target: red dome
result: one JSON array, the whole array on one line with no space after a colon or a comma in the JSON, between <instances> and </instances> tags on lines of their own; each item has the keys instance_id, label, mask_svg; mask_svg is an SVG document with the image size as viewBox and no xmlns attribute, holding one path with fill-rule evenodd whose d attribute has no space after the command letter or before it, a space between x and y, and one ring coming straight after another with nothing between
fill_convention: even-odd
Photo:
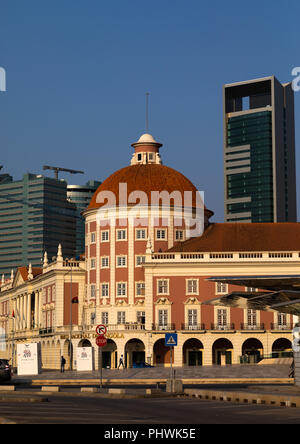
<instances>
[{"instance_id":1,"label":"red dome","mask_svg":"<svg viewBox=\"0 0 300 444\"><path fill-rule=\"evenodd\" d=\"M99 187L91 200L88 210L99 208L105 204L106 202L101 203L97 202L97 197L100 192L105 191L110 191L115 194L117 206L119 202L119 183L127 183L127 197L131 192L138 191L142 191L146 193L150 205L151 201L151 192L156 191L160 192L165 191L169 193L176 191L180 191L183 201L184 197L184 191L191 191L193 194L193 207L196 207L196 196L197 188L193 185L191 181L182 174L171 168L160 164L138 164L134 165L128 166L117 171L107 178ZM209 210L206 210L207 216L210 217L214 214ZM173 200L171 200L170 205L174 205Z\"/></svg>"}]
</instances>

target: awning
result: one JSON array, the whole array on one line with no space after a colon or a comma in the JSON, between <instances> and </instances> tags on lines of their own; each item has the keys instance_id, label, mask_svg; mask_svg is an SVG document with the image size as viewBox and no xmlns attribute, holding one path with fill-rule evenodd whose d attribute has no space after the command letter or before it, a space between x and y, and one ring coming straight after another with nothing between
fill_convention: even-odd
<instances>
[{"instance_id":1,"label":"awning","mask_svg":"<svg viewBox=\"0 0 300 444\"><path fill-rule=\"evenodd\" d=\"M229 284L240 285L246 287L258 288L260 291L236 291L202 302L206 305L213 305L226 306L236 308L243 308L270 311L277 311L296 315L300 315L300 275L292 276L262 276L218 277L212 277L208 279L209 281L220 282Z\"/></svg>"}]
</instances>

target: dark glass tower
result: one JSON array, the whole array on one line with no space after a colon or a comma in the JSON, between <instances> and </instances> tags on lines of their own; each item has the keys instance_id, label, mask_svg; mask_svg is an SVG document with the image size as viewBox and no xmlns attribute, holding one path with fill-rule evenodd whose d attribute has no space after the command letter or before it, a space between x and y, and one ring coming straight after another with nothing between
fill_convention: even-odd
<instances>
[{"instance_id":1,"label":"dark glass tower","mask_svg":"<svg viewBox=\"0 0 300 444\"><path fill-rule=\"evenodd\" d=\"M225 222L295 222L297 218L296 211L295 145L294 112L294 98L291 84L280 84L276 78L273 76L265 78L227 85L223 87L224 101L224 156Z\"/></svg>"},{"instance_id":2,"label":"dark glass tower","mask_svg":"<svg viewBox=\"0 0 300 444\"><path fill-rule=\"evenodd\" d=\"M101 184L101 182L92 180L83 185L67 185L67 194L68 200L76 205L76 212L77 216L76 221L76 256L79 256L85 252L85 221L81 213L87 208L94 194L97 189Z\"/></svg>"},{"instance_id":3,"label":"dark glass tower","mask_svg":"<svg viewBox=\"0 0 300 444\"><path fill-rule=\"evenodd\" d=\"M25 174L22 180L14 182L12 176L6 176L0 183L0 276L4 275L9 276L12 269L21 266L27 266L30 262L34 267L42 266L43 255L46 250L49 260L57 254L58 244L62 245L64 256L73 257L76 251L76 205L67 201L67 182L45 177L41 175Z\"/></svg>"}]
</instances>

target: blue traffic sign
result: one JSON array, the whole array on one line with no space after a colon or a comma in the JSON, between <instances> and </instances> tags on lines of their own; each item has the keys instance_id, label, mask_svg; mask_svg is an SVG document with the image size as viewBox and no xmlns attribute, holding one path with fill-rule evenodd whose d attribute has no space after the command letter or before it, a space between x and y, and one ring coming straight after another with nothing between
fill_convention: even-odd
<instances>
[{"instance_id":1,"label":"blue traffic sign","mask_svg":"<svg viewBox=\"0 0 300 444\"><path fill-rule=\"evenodd\" d=\"M177 346L178 341L178 337L177 333L166 333L165 336L165 346L171 346L169 347L176 346Z\"/></svg>"}]
</instances>

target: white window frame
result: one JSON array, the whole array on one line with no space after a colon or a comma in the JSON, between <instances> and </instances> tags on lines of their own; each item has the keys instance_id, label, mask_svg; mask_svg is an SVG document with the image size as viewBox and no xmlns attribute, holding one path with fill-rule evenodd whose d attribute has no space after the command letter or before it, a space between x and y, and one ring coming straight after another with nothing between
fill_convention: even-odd
<instances>
[{"instance_id":1,"label":"white window frame","mask_svg":"<svg viewBox=\"0 0 300 444\"><path fill-rule=\"evenodd\" d=\"M190 279L186 279L186 294L189 295L199 295L199 279L193 278L188 278ZM196 283L196 287L194 290L194 284L192 284L192 288L190 288L190 284L191 282Z\"/></svg>"},{"instance_id":2,"label":"white window frame","mask_svg":"<svg viewBox=\"0 0 300 444\"><path fill-rule=\"evenodd\" d=\"M117 282L116 285L116 296L121 298L123 297L127 297L127 283L125 282Z\"/></svg>"},{"instance_id":3,"label":"white window frame","mask_svg":"<svg viewBox=\"0 0 300 444\"><path fill-rule=\"evenodd\" d=\"M247 309L246 315L247 317L247 327L256 327L257 325L257 311L253 309Z\"/></svg>"},{"instance_id":4,"label":"white window frame","mask_svg":"<svg viewBox=\"0 0 300 444\"><path fill-rule=\"evenodd\" d=\"M216 313L216 322L218 329L225 329L229 323L228 320L228 310L225 308L217 308Z\"/></svg>"},{"instance_id":5,"label":"white window frame","mask_svg":"<svg viewBox=\"0 0 300 444\"><path fill-rule=\"evenodd\" d=\"M109 312L105 311L106 312L101 312L101 323L105 325L108 325L109 316Z\"/></svg>"},{"instance_id":6,"label":"white window frame","mask_svg":"<svg viewBox=\"0 0 300 444\"><path fill-rule=\"evenodd\" d=\"M90 235L90 243L92 244L96 243L96 232L91 232Z\"/></svg>"},{"instance_id":7,"label":"white window frame","mask_svg":"<svg viewBox=\"0 0 300 444\"><path fill-rule=\"evenodd\" d=\"M158 316L157 320L158 322L158 327L160 330L164 330L168 326L169 316L169 310L165 308L158 308L157 314Z\"/></svg>"},{"instance_id":8,"label":"white window frame","mask_svg":"<svg viewBox=\"0 0 300 444\"><path fill-rule=\"evenodd\" d=\"M119 268L126 268L127 266L127 256L125 255L118 255L120 256L116 256L116 267Z\"/></svg>"},{"instance_id":9,"label":"white window frame","mask_svg":"<svg viewBox=\"0 0 300 444\"><path fill-rule=\"evenodd\" d=\"M109 268L109 256L102 256L101 259L101 267L102 269L106 269Z\"/></svg>"},{"instance_id":10,"label":"white window frame","mask_svg":"<svg viewBox=\"0 0 300 444\"><path fill-rule=\"evenodd\" d=\"M146 241L147 239L147 229L143 228L136 228L135 233L135 240L137 240ZM143 236L140 236L140 233L144 233Z\"/></svg>"},{"instance_id":11,"label":"white window frame","mask_svg":"<svg viewBox=\"0 0 300 444\"><path fill-rule=\"evenodd\" d=\"M228 284L220 282L216 282L215 290L216 294L224 294L228 293Z\"/></svg>"},{"instance_id":12,"label":"white window frame","mask_svg":"<svg viewBox=\"0 0 300 444\"><path fill-rule=\"evenodd\" d=\"M183 241L184 239L184 230L175 230L175 241ZM181 233L179 237L178 234L180 233Z\"/></svg>"},{"instance_id":13,"label":"white window frame","mask_svg":"<svg viewBox=\"0 0 300 444\"><path fill-rule=\"evenodd\" d=\"M165 279L161 278L162 279L157 279L157 294L160 295L169 295L169 279ZM161 289L165 287L166 285L166 291L160 291ZM160 284L161 282L165 282L167 284Z\"/></svg>"},{"instance_id":14,"label":"white window frame","mask_svg":"<svg viewBox=\"0 0 300 444\"><path fill-rule=\"evenodd\" d=\"M167 233L167 229L159 228L158 227L155 231L156 235L156 240L159 241L166 241L168 238Z\"/></svg>"},{"instance_id":15,"label":"white window frame","mask_svg":"<svg viewBox=\"0 0 300 444\"><path fill-rule=\"evenodd\" d=\"M96 297L96 286L95 284L91 284L90 289L90 297L91 299L95 299Z\"/></svg>"},{"instance_id":16,"label":"white window frame","mask_svg":"<svg viewBox=\"0 0 300 444\"><path fill-rule=\"evenodd\" d=\"M107 242L109 242L109 230L102 230L101 233L101 241L102 243Z\"/></svg>"},{"instance_id":17,"label":"white window frame","mask_svg":"<svg viewBox=\"0 0 300 444\"><path fill-rule=\"evenodd\" d=\"M127 241L127 229L117 229L116 232L116 241ZM124 237L119 237L119 236L122 232L122 236L125 235Z\"/></svg>"},{"instance_id":18,"label":"white window frame","mask_svg":"<svg viewBox=\"0 0 300 444\"><path fill-rule=\"evenodd\" d=\"M140 282L136 282L136 296L143 297L141 296L145 296L145 282L143 281L138 281Z\"/></svg>"},{"instance_id":19,"label":"white window frame","mask_svg":"<svg viewBox=\"0 0 300 444\"><path fill-rule=\"evenodd\" d=\"M125 324L126 322L126 312L124 311L118 311L117 314L117 324Z\"/></svg>"},{"instance_id":20,"label":"white window frame","mask_svg":"<svg viewBox=\"0 0 300 444\"><path fill-rule=\"evenodd\" d=\"M195 308L188 308L187 311L187 321L188 329L192 329L191 330L195 329L198 325L198 310Z\"/></svg>"},{"instance_id":21,"label":"white window frame","mask_svg":"<svg viewBox=\"0 0 300 444\"><path fill-rule=\"evenodd\" d=\"M102 283L101 286L101 296L102 298L109 297L109 283Z\"/></svg>"},{"instance_id":22,"label":"white window frame","mask_svg":"<svg viewBox=\"0 0 300 444\"><path fill-rule=\"evenodd\" d=\"M95 269L96 267L96 258L91 258L90 261L90 269Z\"/></svg>"},{"instance_id":23,"label":"white window frame","mask_svg":"<svg viewBox=\"0 0 300 444\"><path fill-rule=\"evenodd\" d=\"M141 266L145 263L146 259L146 255L136 255L136 267L143 267ZM142 258L142 260L139 259Z\"/></svg>"}]
</instances>

